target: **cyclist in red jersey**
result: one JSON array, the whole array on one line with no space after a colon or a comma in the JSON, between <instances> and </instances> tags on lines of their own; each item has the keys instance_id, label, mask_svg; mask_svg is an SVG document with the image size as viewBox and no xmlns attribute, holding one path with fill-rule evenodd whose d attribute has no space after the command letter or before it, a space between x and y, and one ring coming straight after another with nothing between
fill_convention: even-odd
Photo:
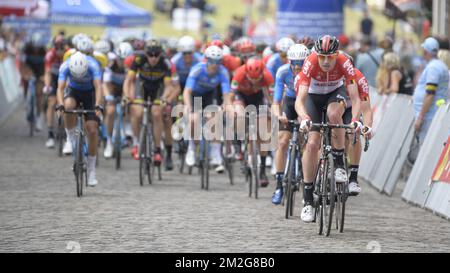
<instances>
[{"instance_id":1,"label":"cyclist in red jersey","mask_svg":"<svg viewBox=\"0 0 450 273\"><path fill-rule=\"evenodd\" d=\"M56 94L58 82L59 69L63 61L63 56L66 50L67 41L63 38L65 37L59 35L55 37L53 42L53 46L46 54L45 59L45 63L44 86L43 91L47 96L47 110L46 114L48 131L48 139L46 143L46 148L53 148L55 145L54 122L55 113L54 108L56 104Z\"/></svg>"},{"instance_id":2,"label":"cyclist in red jersey","mask_svg":"<svg viewBox=\"0 0 450 273\"><path fill-rule=\"evenodd\" d=\"M352 122L355 128L361 128L361 123L359 122L360 110L360 99L358 95L355 70L350 60L338 51L339 41L334 37L326 35L319 38L316 42L314 47L315 51L306 59L302 69L296 79L296 85L297 97L295 107L298 114L302 121L301 126L302 129L309 129L310 122L319 123L322 121L322 109L326 108L329 122L333 124L343 124L343 116L345 109L341 106L345 103L347 96L345 85L347 86L348 94L352 102ZM302 221L311 223L314 219L313 197L315 176L318 165L318 158L320 146L320 135L317 128L311 128L302 160L304 179L304 207L301 214ZM346 182L348 178L344 166L345 132L343 129L332 130L336 136L333 140L332 146L332 152L335 158L335 162L336 170L334 175L337 183Z\"/></svg>"},{"instance_id":3,"label":"cyclist in red jersey","mask_svg":"<svg viewBox=\"0 0 450 273\"><path fill-rule=\"evenodd\" d=\"M233 78L231 87L233 95L233 103L239 124L244 124L245 116L245 107L251 105L255 106L258 113L259 113L259 106L264 106L268 105L267 99L269 98L269 90L273 89L274 80L269 71L265 68L264 64L260 59L252 58L246 62L246 64L238 68ZM261 187L267 187L269 183L265 170L267 151L260 151L261 165L260 172L260 181ZM258 139L259 146L262 141L259 137ZM262 120L257 122L262 125L263 120ZM263 119L267 118L259 115L258 116Z\"/></svg>"}]
</instances>

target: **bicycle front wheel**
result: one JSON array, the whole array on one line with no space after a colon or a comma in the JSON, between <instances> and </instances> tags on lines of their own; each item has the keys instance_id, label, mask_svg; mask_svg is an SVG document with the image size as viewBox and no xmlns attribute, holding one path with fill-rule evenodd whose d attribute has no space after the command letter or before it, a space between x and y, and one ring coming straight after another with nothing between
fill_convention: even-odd
<instances>
[{"instance_id":1,"label":"bicycle front wheel","mask_svg":"<svg viewBox=\"0 0 450 273\"><path fill-rule=\"evenodd\" d=\"M148 176L149 183L151 184L151 177L149 174L148 158L147 149L148 151L147 144L147 134L146 129L144 126L141 130L139 140L139 151L138 149L139 155L139 175L140 185L143 186L144 184L145 176Z\"/></svg>"},{"instance_id":2,"label":"bicycle front wheel","mask_svg":"<svg viewBox=\"0 0 450 273\"><path fill-rule=\"evenodd\" d=\"M323 204L323 218L325 230L325 236L329 236L331 229L333 221L333 214L335 206L335 176L334 171L335 173L334 160L333 156L330 152L327 157L326 166L324 174L324 180L323 178L324 183L322 188Z\"/></svg>"},{"instance_id":3,"label":"bicycle front wheel","mask_svg":"<svg viewBox=\"0 0 450 273\"><path fill-rule=\"evenodd\" d=\"M114 147L114 151L116 162L115 166L116 170L120 169L121 165L121 148L122 144L121 137L121 125L120 118L119 114L116 114L115 129Z\"/></svg>"},{"instance_id":4,"label":"bicycle front wheel","mask_svg":"<svg viewBox=\"0 0 450 273\"><path fill-rule=\"evenodd\" d=\"M252 164L253 174L255 185L255 190L254 195L255 193L255 199L258 199L259 180L258 163L258 159L259 155L257 146L257 142L258 141L254 140L252 142L253 149L252 150Z\"/></svg>"},{"instance_id":5,"label":"bicycle front wheel","mask_svg":"<svg viewBox=\"0 0 450 273\"><path fill-rule=\"evenodd\" d=\"M76 150L76 154L74 166L74 170L76 181L76 183L77 197L81 197L83 194L83 185L85 182L84 168L83 159L83 142L81 134L81 132L77 138L76 147L75 152Z\"/></svg>"}]
</instances>

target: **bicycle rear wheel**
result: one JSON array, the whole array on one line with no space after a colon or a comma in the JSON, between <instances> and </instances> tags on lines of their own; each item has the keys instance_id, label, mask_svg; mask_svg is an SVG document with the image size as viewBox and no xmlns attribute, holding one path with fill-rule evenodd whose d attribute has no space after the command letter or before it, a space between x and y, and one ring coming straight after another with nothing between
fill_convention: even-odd
<instances>
[{"instance_id":1,"label":"bicycle rear wheel","mask_svg":"<svg viewBox=\"0 0 450 273\"><path fill-rule=\"evenodd\" d=\"M83 184L87 181L84 181L86 177L83 168L84 168L83 163L83 142L81 134L81 132L77 138L76 147L76 154L74 166L74 170L76 181L77 198L78 197L82 197L83 193Z\"/></svg>"},{"instance_id":2,"label":"bicycle rear wheel","mask_svg":"<svg viewBox=\"0 0 450 273\"><path fill-rule=\"evenodd\" d=\"M121 165L121 150L122 146L121 136L121 123L120 118L121 120L120 113L118 115L116 112L115 128L114 148L114 152L115 158L116 159L115 166L116 170L120 169Z\"/></svg>"},{"instance_id":3,"label":"bicycle rear wheel","mask_svg":"<svg viewBox=\"0 0 450 273\"><path fill-rule=\"evenodd\" d=\"M255 183L255 190L254 188L255 199L258 199L259 180L258 165L258 157L259 155L257 146L257 142L258 141L254 140L252 142L252 161L253 177L254 179L253 180Z\"/></svg>"},{"instance_id":4,"label":"bicycle rear wheel","mask_svg":"<svg viewBox=\"0 0 450 273\"><path fill-rule=\"evenodd\" d=\"M143 186L144 184L145 177L148 176L147 178L150 184L151 184L151 177L149 174L148 158L147 157L148 155L147 150L148 152L147 141L147 131L145 127L144 126L141 130L139 140L139 175L140 185Z\"/></svg>"},{"instance_id":5,"label":"bicycle rear wheel","mask_svg":"<svg viewBox=\"0 0 450 273\"><path fill-rule=\"evenodd\" d=\"M203 157L202 176L204 180L204 188L205 190L209 190L209 156L208 158L209 152L209 141L204 141L203 153Z\"/></svg>"},{"instance_id":6,"label":"bicycle rear wheel","mask_svg":"<svg viewBox=\"0 0 450 273\"><path fill-rule=\"evenodd\" d=\"M286 196L285 217L287 220L291 215L292 217L292 194L293 192L292 185L294 177L293 173L294 173L295 152L295 150L292 146L289 152L290 154L287 162L288 166L287 172L284 177L286 178L287 176L286 186L286 190L285 194Z\"/></svg>"}]
</instances>

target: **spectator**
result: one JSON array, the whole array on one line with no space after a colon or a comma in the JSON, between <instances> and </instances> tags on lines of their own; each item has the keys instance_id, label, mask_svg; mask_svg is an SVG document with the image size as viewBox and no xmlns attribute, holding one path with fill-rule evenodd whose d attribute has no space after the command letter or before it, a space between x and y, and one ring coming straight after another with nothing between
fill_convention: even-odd
<instances>
[{"instance_id":1,"label":"spectator","mask_svg":"<svg viewBox=\"0 0 450 273\"><path fill-rule=\"evenodd\" d=\"M232 23L230 24L228 28L228 32L227 36L233 41L235 41L244 36L243 27L243 19L239 18L236 14L235 16L234 14Z\"/></svg>"},{"instance_id":2,"label":"spectator","mask_svg":"<svg viewBox=\"0 0 450 273\"><path fill-rule=\"evenodd\" d=\"M449 74L447 65L437 58L439 47L438 41L434 38L431 37L426 39L422 45L424 52L424 58L427 62L426 66L422 73L415 89L413 98L415 114L415 130L419 137L419 145L422 145L433 118L437 111L438 107L435 102L448 96L449 78Z\"/></svg>"},{"instance_id":3,"label":"spectator","mask_svg":"<svg viewBox=\"0 0 450 273\"><path fill-rule=\"evenodd\" d=\"M382 57L384 50L380 48L372 48L372 40L368 37L364 37L361 43L360 53L357 57L355 65L365 76L371 86L376 86L376 76Z\"/></svg>"},{"instance_id":4,"label":"spectator","mask_svg":"<svg viewBox=\"0 0 450 273\"><path fill-rule=\"evenodd\" d=\"M449 79L450 77L450 51L448 50L439 50L438 54L438 58L447 65L447 67L449 70ZM450 100L450 81L449 83L449 87L447 99L446 101L449 102Z\"/></svg>"},{"instance_id":5,"label":"spectator","mask_svg":"<svg viewBox=\"0 0 450 273\"><path fill-rule=\"evenodd\" d=\"M372 34L373 26L373 22L371 18L369 17L368 12L366 9L364 12L364 17L361 21L360 26L360 30L362 34L370 38Z\"/></svg>"},{"instance_id":6,"label":"spectator","mask_svg":"<svg viewBox=\"0 0 450 273\"><path fill-rule=\"evenodd\" d=\"M376 77L377 89L380 94L387 95L394 93L404 94L408 95L412 95L413 88L412 83L412 79L406 71L400 64L400 59L395 53L389 52L383 56L383 60L382 61Z\"/></svg>"}]
</instances>

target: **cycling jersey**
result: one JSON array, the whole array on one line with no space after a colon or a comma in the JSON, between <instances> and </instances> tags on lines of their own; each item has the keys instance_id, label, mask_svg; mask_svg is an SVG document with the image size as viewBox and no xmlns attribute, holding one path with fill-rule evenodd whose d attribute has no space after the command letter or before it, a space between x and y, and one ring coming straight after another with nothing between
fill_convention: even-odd
<instances>
[{"instance_id":1,"label":"cycling jersey","mask_svg":"<svg viewBox=\"0 0 450 273\"><path fill-rule=\"evenodd\" d=\"M347 86L348 85L356 83L356 77L355 70L350 60L343 54L339 54L336 58L336 63L334 67L330 72L323 72L319 65L317 53L313 52L305 61L301 72L296 76L296 90L298 93L298 87L302 85L305 86L309 86L308 93L322 95L330 94L344 85L344 79Z\"/></svg>"},{"instance_id":2,"label":"cycling jersey","mask_svg":"<svg viewBox=\"0 0 450 273\"><path fill-rule=\"evenodd\" d=\"M43 47L36 47L30 44L29 44L25 46L24 53L24 63L32 70L34 77L38 79L39 78L44 75L45 71L45 61L46 49Z\"/></svg>"},{"instance_id":3,"label":"cycling jersey","mask_svg":"<svg viewBox=\"0 0 450 273\"><path fill-rule=\"evenodd\" d=\"M355 69L356 81L358 89L359 96L361 101L367 101L369 98L369 85L368 81L361 71L356 68ZM348 97L346 102L347 104L347 108L351 108L352 104L352 103L349 97ZM348 89L347 91L347 96L348 94Z\"/></svg>"},{"instance_id":4,"label":"cycling jersey","mask_svg":"<svg viewBox=\"0 0 450 273\"><path fill-rule=\"evenodd\" d=\"M200 63L192 68L187 80L186 84L186 88L191 89L194 95L202 96L208 93L215 91L218 86L221 86L221 90L224 95L230 92L230 83L228 71L226 69L223 65L220 65L216 74L212 75L208 75L206 63Z\"/></svg>"},{"instance_id":5,"label":"cycling jersey","mask_svg":"<svg viewBox=\"0 0 450 273\"><path fill-rule=\"evenodd\" d=\"M266 66L267 66L273 77L275 77L279 68L284 64L279 53L275 53L277 54L272 55L267 62Z\"/></svg>"},{"instance_id":6,"label":"cycling jersey","mask_svg":"<svg viewBox=\"0 0 450 273\"><path fill-rule=\"evenodd\" d=\"M241 66L241 59L238 57L237 57L230 55L224 55L222 61L222 65L227 69L231 76L231 74L237 69Z\"/></svg>"},{"instance_id":7,"label":"cycling jersey","mask_svg":"<svg viewBox=\"0 0 450 273\"><path fill-rule=\"evenodd\" d=\"M247 96L251 96L262 92L262 88L268 88L272 89L274 81L273 78L268 70L264 69L263 75L260 81L255 84L250 81L247 76L246 70L246 66L244 65L237 69L232 81L231 89L236 92L240 93Z\"/></svg>"},{"instance_id":8,"label":"cycling jersey","mask_svg":"<svg viewBox=\"0 0 450 273\"><path fill-rule=\"evenodd\" d=\"M70 72L69 65L70 59L63 63L61 66L59 73L58 81L61 82L69 81L68 87L77 91L94 91L94 80L101 80L101 70L97 61L91 56L87 56L88 66L88 70L85 76L79 79L73 77Z\"/></svg>"},{"instance_id":9,"label":"cycling jersey","mask_svg":"<svg viewBox=\"0 0 450 273\"><path fill-rule=\"evenodd\" d=\"M103 76L103 81L106 83L110 83L118 87L122 88L126 75L125 67L123 66L119 66L117 62L118 61L114 61L111 66L106 68L104 73Z\"/></svg>"},{"instance_id":10,"label":"cycling jersey","mask_svg":"<svg viewBox=\"0 0 450 273\"><path fill-rule=\"evenodd\" d=\"M189 65L186 64L184 60L183 55L180 51L179 53L178 53L172 57L171 61L174 66L175 64L176 71L180 79L180 83L181 87L184 87L190 71L193 66L194 66L202 60L202 55L196 52L193 54L192 63Z\"/></svg>"},{"instance_id":11,"label":"cycling jersey","mask_svg":"<svg viewBox=\"0 0 450 273\"><path fill-rule=\"evenodd\" d=\"M286 96L292 98L296 98L296 94L294 84L294 75L290 64L285 64L279 68L277 72L275 81L274 98L274 102L280 103L282 100L284 91L286 90Z\"/></svg>"},{"instance_id":12,"label":"cycling jersey","mask_svg":"<svg viewBox=\"0 0 450 273\"><path fill-rule=\"evenodd\" d=\"M45 69L50 71L53 76L57 76L59 73L59 69L61 65L63 62L63 58L58 56L55 48L51 48L47 53L45 57Z\"/></svg>"}]
</instances>

